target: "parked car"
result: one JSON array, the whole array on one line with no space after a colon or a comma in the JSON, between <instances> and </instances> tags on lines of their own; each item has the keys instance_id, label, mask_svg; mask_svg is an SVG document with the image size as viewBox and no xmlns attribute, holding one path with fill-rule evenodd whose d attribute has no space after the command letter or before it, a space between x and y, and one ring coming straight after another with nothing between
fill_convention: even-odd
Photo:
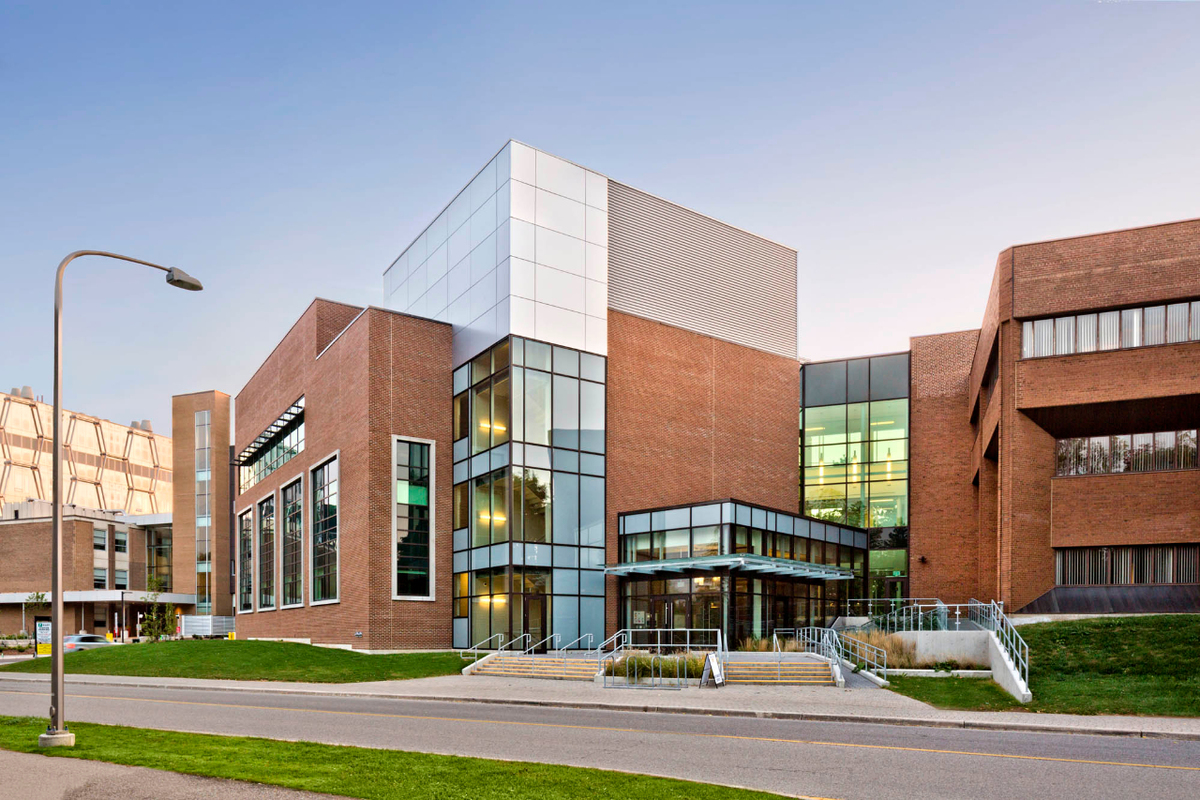
<instances>
[{"instance_id":1,"label":"parked car","mask_svg":"<svg viewBox=\"0 0 1200 800\"><path fill-rule=\"evenodd\" d=\"M83 650L94 649L100 647L111 646L118 643L108 641L105 636L86 634L79 634L77 635L69 635L64 637L64 653L68 653Z\"/></svg>"}]
</instances>

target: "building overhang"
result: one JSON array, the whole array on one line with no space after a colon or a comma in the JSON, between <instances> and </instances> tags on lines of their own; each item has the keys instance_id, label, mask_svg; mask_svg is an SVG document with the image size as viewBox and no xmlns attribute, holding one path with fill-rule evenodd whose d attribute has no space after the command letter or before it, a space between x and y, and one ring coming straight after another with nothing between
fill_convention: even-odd
<instances>
[{"instance_id":1,"label":"building overhang","mask_svg":"<svg viewBox=\"0 0 1200 800\"><path fill-rule=\"evenodd\" d=\"M102 590L68 591L64 592L64 603L98 602L107 603L121 603L123 596L126 603L146 603L147 590ZM194 594L174 593L160 593L156 602L166 604L181 606L195 605L198 597ZM0 604L20 604L28 602L31 592L0 592ZM45 594L47 604L50 600L51 594L48 590Z\"/></svg>"},{"instance_id":2,"label":"building overhang","mask_svg":"<svg viewBox=\"0 0 1200 800\"><path fill-rule=\"evenodd\" d=\"M854 576L851 571L831 566L751 554L735 554L625 563L605 566L605 574L619 577L637 575L672 575L694 570L711 571L721 569L738 570L749 573L818 580L851 580Z\"/></svg>"}]
</instances>

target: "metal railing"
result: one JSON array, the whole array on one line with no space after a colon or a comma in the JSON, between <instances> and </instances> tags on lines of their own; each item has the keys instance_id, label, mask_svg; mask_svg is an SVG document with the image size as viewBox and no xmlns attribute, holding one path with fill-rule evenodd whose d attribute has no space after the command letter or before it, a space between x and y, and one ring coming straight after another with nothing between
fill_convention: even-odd
<instances>
[{"instance_id":1,"label":"metal railing","mask_svg":"<svg viewBox=\"0 0 1200 800\"><path fill-rule=\"evenodd\" d=\"M626 628L618 631L607 639L594 651L589 651L588 656L595 656L598 660L604 656L628 650L644 650L657 653L680 651L690 654L694 652L725 652L724 638L721 629L662 628L648 629L639 628L633 629ZM606 648L611 645L613 649L606 652Z\"/></svg>"},{"instance_id":2,"label":"metal railing","mask_svg":"<svg viewBox=\"0 0 1200 800\"><path fill-rule=\"evenodd\" d=\"M803 652L815 654L832 661L843 661L853 664L859 669L868 671L886 680L887 668L887 655L885 650L830 628L804 627L805 628L777 629L774 635L779 650L778 640L780 636L793 638Z\"/></svg>"},{"instance_id":3,"label":"metal railing","mask_svg":"<svg viewBox=\"0 0 1200 800\"><path fill-rule=\"evenodd\" d=\"M472 656L471 660L478 660L479 656L479 650L489 644L494 640L499 639L502 647L506 636L504 633L497 633L487 639L477 643L470 648L460 651L460 657L466 661L470 653Z\"/></svg>"},{"instance_id":4,"label":"metal railing","mask_svg":"<svg viewBox=\"0 0 1200 800\"><path fill-rule=\"evenodd\" d=\"M1003 612L1003 605L995 601L986 604L972 599L970 605L970 619L981 627L994 633L1003 648L1012 661L1024 685L1028 688L1029 653L1027 644L1017 631L1011 621Z\"/></svg>"},{"instance_id":5,"label":"metal railing","mask_svg":"<svg viewBox=\"0 0 1200 800\"><path fill-rule=\"evenodd\" d=\"M555 652L561 656L565 655L565 651L572 648L573 646L581 644L585 639L587 643L586 650L590 651L594 638L592 633L587 633L557 649Z\"/></svg>"},{"instance_id":6,"label":"metal railing","mask_svg":"<svg viewBox=\"0 0 1200 800\"><path fill-rule=\"evenodd\" d=\"M536 643L532 644L519 654L521 656L532 655L536 649L546 644L552 640L554 641L556 645L560 638L559 634L555 633ZM523 635L532 638L528 633Z\"/></svg>"}]
</instances>

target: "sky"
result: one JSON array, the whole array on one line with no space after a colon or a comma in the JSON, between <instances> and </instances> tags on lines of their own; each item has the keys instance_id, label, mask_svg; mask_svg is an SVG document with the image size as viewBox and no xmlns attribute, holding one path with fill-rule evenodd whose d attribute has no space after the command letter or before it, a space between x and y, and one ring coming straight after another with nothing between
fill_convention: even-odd
<instances>
[{"instance_id":1,"label":"sky","mask_svg":"<svg viewBox=\"0 0 1200 800\"><path fill-rule=\"evenodd\" d=\"M27 384L51 396L53 269L73 249L104 249L183 268L205 281L203 293L179 293L147 269L95 258L73 262L65 286L64 402L67 408L119 421L151 419L157 432L170 432L170 395L215 388L235 395L314 297L383 304L382 271L505 141L511 137L797 249L799 262L799 354L816 359L906 350L909 336L979 327L997 254L1009 245L1200 216L1200 2L687 2L497 3L306 2L102 3L0 0L0 390Z\"/></svg>"}]
</instances>

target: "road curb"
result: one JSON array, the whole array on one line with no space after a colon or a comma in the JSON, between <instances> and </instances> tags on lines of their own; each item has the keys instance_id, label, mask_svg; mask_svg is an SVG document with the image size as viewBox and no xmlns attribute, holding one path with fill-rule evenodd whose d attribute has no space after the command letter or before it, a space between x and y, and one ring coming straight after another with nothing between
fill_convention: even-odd
<instances>
[{"instance_id":1,"label":"road curb","mask_svg":"<svg viewBox=\"0 0 1200 800\"><path fill-rule=\"evenodd\" d=\"M221 692L327 697L337 697L540 707L621 712L631 712L835 723L851 723L919 727L954 728L974 730L1046 733L1200 741L1200 733L1145 730L1134 728L1073 727L1041 723L1003 722L998 721L798 712L664 706L648 704L611 704L580 701L540 700L501 698L471 698L456 696L411 695L377 692L362 692L264 687L248 687L186 686L150 682L120 683L74 678L68 678L67 686L103 686L108 687ZM0 676L0 683L46 683L49 679L33 677Z\"/></svg>"}]
</instances>

